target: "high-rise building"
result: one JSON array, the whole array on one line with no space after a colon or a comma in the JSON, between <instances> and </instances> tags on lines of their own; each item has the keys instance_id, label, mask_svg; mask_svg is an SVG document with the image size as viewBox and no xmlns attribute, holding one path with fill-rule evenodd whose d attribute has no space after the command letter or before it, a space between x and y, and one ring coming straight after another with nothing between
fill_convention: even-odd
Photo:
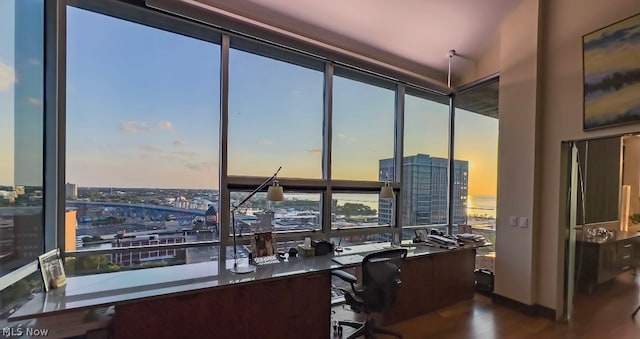
<instances>
[{"instance_id":1,"label":"high-rise building","mask_svg":"<svg viewBox=\"0 0 640 339\"><path fill-rule=\"evenodd\" d=\"M66 183L65 187L66 189L66 198L70 200L77 200L78 195L77 192L77 185L75 184L70 183Z\"/></svg>"},{"instance_id":2,"label":"high-rise building","mask_svg":"<svg viewBox=\"0 0 640 339\"><path fill-rule=\"evenodd\" d=\"M411 156L403 157L403 183L401 191L402 197L402 225L421 225L446 224L448 215L447 209L448 201L448 159L432 157L426 154L418 154ZM466 222L466 206L468 190L468 161L454 160L454 181L453 217L452 224L461 224ZM387 199L379 199L379 224L390 224L393 219L392 202ZM393 179L395 175L393 159L381 159L379 163L379 170L380 180Z\"/></svg>"}]
</instances>

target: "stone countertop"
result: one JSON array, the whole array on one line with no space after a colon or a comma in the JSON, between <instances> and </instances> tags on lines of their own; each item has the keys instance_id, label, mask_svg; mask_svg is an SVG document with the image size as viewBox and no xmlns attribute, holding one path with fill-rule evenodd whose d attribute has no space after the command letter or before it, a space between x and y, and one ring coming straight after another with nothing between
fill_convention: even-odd
<instances>
[{"instance_id":1,"label":"stone countertop","mask_svg":"<svg viewBox=\"0 0 640 339\"><path fill-rule=\"evenodd\" d=\"M233 265L233 259L227 260L223 270L219 261L213 261L156 268L81 276L68 277L66 286L44 293L40 293L10 316L9 320L13 321L50 316L67 312L132 302L143 299L186 293L193 293L203 290L303 274L325 271L347 266L356 266L357 264L343 266L331 260L335 256L358 254L365 254L390 248L390 242L346 247L343 252L321 256L280 259L280 263L259 265L254 273L234 274L229 270ZM437 254L448 250L426 246L407 247L409 257Z\"/></svg>"}]
</instances>

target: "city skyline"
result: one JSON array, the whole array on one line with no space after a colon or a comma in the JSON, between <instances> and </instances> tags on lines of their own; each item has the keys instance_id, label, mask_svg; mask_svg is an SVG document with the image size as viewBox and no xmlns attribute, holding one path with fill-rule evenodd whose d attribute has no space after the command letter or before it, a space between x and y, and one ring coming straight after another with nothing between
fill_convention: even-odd
<instances>
[{"instance_id":1,"label":"city skyline","mask_svg":"<svg viewBox=\"0 0 640 339\"><path fill-rule=\"evenodd\" d=\"M68 12L68 39L66 181L85 187L218 189L219 99L219 45L69 7ZM322 124L322 72L261 57L231 49L230 85L237 84L229 91L229 175L270 176L278 165L283 167L280 177L321 178ZM393 155L393 91L360 83L336 75L334 106L333 172L341 179L377 181L377 161ZM469 161L469 195L495 196L497 175L497 120L458 109L456 125L456 159ZM440 157L448 157L448 106L406 95L405 155L425 153ZM0 157L4 170L0 170L0 184L29 184L14 181L13 153L2 150ZM9 97L13 84L0 88L0 96ZM0 53L0 62L7 65L13 63Z\"/></svg>"}]
</instances>

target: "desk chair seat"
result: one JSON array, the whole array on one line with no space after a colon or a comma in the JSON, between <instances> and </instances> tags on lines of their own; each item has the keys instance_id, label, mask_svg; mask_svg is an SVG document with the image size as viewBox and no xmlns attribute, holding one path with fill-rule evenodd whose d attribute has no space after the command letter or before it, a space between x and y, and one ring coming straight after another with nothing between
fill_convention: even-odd
<instances>
[{"instance_id":1,"label":"desk chair seat","mask_svg":"<svg viewBox=\"0 0 640 339\"><path fill-rule=\"evenodd\" d=\"M372 313L379 312L392 306L395 301L397 288L400 284L400 267L407 254L407 249L392 249L373 253L364 257L362 264L362 284L356 284L357 279L352 275L340 270L332 271L332 274L345 281L351 285L351 291L342 288L346 304L357 313L365 313L367 317L366 322L342 321L337 322L341 326L349 326L357 330L346 339L353 339L364 335L367 338L375 338L375 333L381 333L401 338L400 334L375 326Z\"/></svg>"}]
</instances>

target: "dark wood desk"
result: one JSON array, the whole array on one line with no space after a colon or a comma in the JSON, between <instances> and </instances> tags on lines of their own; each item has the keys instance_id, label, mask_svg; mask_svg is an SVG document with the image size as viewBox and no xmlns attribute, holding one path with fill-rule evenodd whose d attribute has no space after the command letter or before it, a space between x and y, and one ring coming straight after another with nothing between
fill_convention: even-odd
<instances>
[{"instance_id":1,"label":"dark wood desk","mask_svg":"<svg viewBox=\"0 0 640 339\"><path fill-rule=\"evenodd\" d=\"M577 283L577 289L586 291L590 294L596 286L610 280L623 273L634 269L637 265L640 252L640 232L623 232L615 231L613 238L605 239L597 237L586 237L581 230L577 233L576 248L575 271L578 278Z\"/></svg>"},{"instance_id":2,"label":"dark wood desk","mask_svg":"<svg viewBox=\"0 0 640 339\"><path fill-rule=\"evenodd\" d=\"M342 267L331 260L332 255L314 257L290 259L283 263L259 266L256 272L244 275L236 275L212 262L70 278L64 290L52 291L31 301L12 315L13 320L43 317L100 306L115 305L115 314L111 326L114 338L139 338L143 337L164 338L186 337L191 338L326 338L330 337L330 270ZM473 269L475 248L463 248L451 251L425 246L409 248L409 256L402 268L402 283L395 306L383 315L384 323L393 323L473 297ZM351 251L345 251L343 255L381 250L389 244L353 246Z\"/></svg>"}]
</instances>

